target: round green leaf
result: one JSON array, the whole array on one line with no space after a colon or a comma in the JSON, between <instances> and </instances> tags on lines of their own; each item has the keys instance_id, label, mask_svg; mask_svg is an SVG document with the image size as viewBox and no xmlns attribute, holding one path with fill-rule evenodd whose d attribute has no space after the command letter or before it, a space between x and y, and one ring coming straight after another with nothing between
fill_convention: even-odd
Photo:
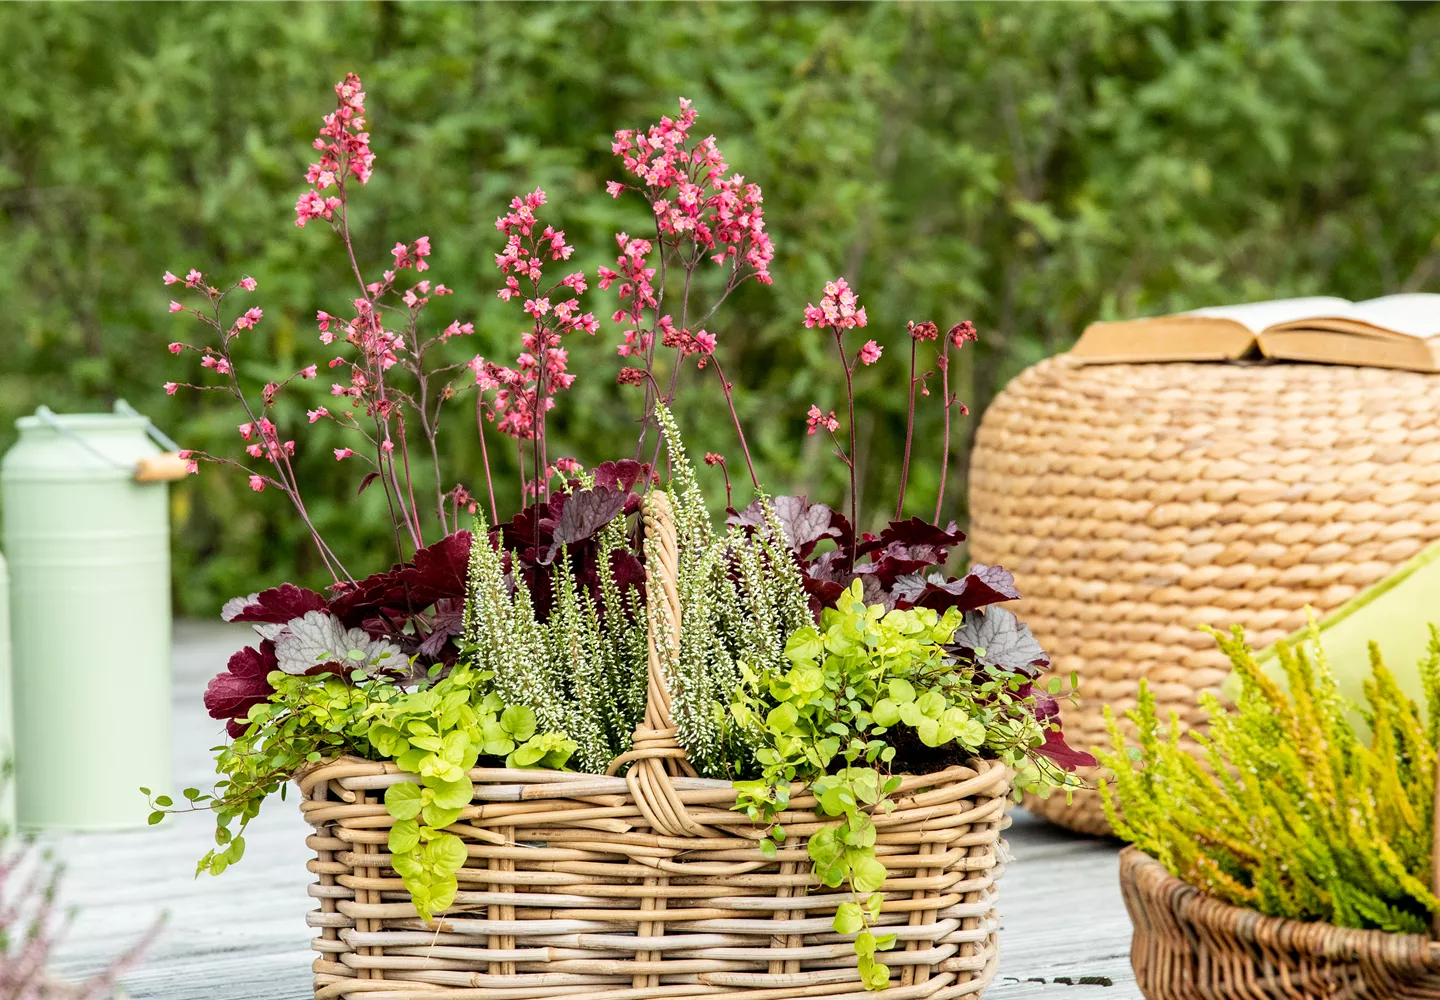
<instances>
[{"instance_id":1,"label":"round green leaf","mask_svg":"<svg viewBox=\"0 0 1440 1000\"><path fill-rule=\"evenodd\" d=\"M387 811L398 820L414 819L420 812L422 804L422 791L419 786L410 782L396 782L385 791L385 803Z\"/></svg>"}]
</instances>

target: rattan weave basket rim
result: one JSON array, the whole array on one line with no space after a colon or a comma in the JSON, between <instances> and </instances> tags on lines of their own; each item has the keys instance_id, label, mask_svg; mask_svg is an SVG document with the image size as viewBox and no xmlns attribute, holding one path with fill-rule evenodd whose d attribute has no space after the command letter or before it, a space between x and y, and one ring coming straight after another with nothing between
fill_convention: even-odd
<instances>
[{"instance_id":1,"label":"rattan weave basket rim","mask_svg":"<svg viewBox=\"0 0 1440 1000\"><path fill-rule=\"evenodd\" d=\"M838 903L851 896L813 884L804 839L839 820L814 813L815 797L797 783L786 811L776 818L790 834L772 859L759 849L765 832L736 810L732 782L698 777L677 739L662 662L679 642L678 547L668 496L656 490L644 502L649 687L646 711L630 751L618 757L607 775L533 769L473 768L473 800L449 831L460 834L469 855L454 906L429 923L420 920L389 863L384 788L413 778L393 763L347 757L318 763L297 774L305 819L314 827L311 895L322 903L309 920L323 931L313 941L316 1000L364 997L376 1000L760 1000L855 1000L862 992L849 939L829 927ZM997 761L974 760L929 774L903 776L890 812L875 816L878 856L887 869L879 933L899 933L898 950L880 956L893 970L885 995L898 1000L957 1000L978 996L998 971L994 882L1004 870L1001 842L1013 773Z\"/></svg>"},{"instance_id":2,"label":"rattan weave basket rim","mask_svg":"<svg viewBox=\"0 0 1440 1000\"><path fill-rule=\"evenodd\" d=\"M1423 935L1345 928L1322 922L1305 922L1270 916L1218 900L1170 873L1160 862L1132 845L1120 852L1120 886L1135 929L1130 958L1141 992L1150 1000L1213 1000L1314 997L1329 1000L1377 1000L1388 997L1424 1000L1440 997L1440 943Z\"/></svg>"}]
</instances>

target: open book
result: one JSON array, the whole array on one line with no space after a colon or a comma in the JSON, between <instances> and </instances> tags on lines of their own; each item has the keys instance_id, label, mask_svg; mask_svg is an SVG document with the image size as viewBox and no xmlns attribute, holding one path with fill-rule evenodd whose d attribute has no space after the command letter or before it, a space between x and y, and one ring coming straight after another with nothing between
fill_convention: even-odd
<instances>
[{"instance_id":1,"label":"open book","mask_svg":"<svg viewBox=\"0 0 1440 1000\"><path fill-rule=\"evenodd\" d=\"M1200 309L1177 315L1127 321L1091 323L1071 351L1071 356L1088 363L1231 360L1259 356L1278 359L1409 369L1428 372L1440 371L1440 294L1414 293L1393 295L1355 303L1334 297L1312 297Z\"/></svg>"}]
</instances>

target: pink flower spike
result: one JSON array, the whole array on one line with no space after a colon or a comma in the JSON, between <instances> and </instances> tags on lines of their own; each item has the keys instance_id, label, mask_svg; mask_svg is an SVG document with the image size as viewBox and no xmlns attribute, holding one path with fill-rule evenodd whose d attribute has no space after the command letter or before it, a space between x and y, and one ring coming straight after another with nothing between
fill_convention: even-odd
<instances>
[{"instance_id":1,"label":"pink flower spike","mask_svg":"<svg viewBox=\"0 0 1440 1000\"><path fill-rule=\"evenodd\" d=\"M858 358L861 363L868 366L874 363L880 359L883 349L873 339L866 342L862 347L858 353Z\"/></svg>"},{"instance_id":2,"label":"pink flower spike","mask_svg":"<svg viewBox=\"0 0 1440 1000\"><path fill-rule=\"evenodd\" d=\"M173 342L168 345L168 349L170 353L178 355L184 350L184 344L180 342Z\"/></svg>"},{"instance_id":3,"label":"pink flower spike","mask_svg":"<svg viewBox=\"0 0 1440 1000\"><path fill-rule=\"evenodd\" d=\"M184 309L183 305L177 301L172 300L169 304L168 311L171 313L176 313Z\"/></svg>"},{"instance_id":4,"label":"pink flower spike","mask_svg":"<svg viewBox=\"0 0 1440 1000\"><path fill-rule=\"evenodd\" d=\"M178 277L168 270L164 272L163 281L164 284L169 285L176 283L180 280Z\"/></svg>"},{"instance_id":5,"label":"pink flower spike","mask_svg":"<svg viewBox=\"0 0 1440 1000\"><path fill-rule=\"evenodd\" d=\"M265 488L266 483L263 477L259 475L252 474L249 478L249 484L251 489L256 492L262 492Z\"/></svg>"},{"instance_id":6,"label":"pink flower spike","mask_svg":"<svg viewBox=\"0 0 1440 1000\"><path fill-rule=\"evenodd\" d=\"M178 383L172 382L167 382L163 384L167 395L173 396L176 392L178 388Z\"/></svg>"},{"instance_id":7,"label":"pink flower spike","mask_svg":"<svg viewBox=\"0 0 1440 1000\"><path fill-rule=\"evenodd\" d=\"M310 423L312 424L323 418L330 417L328 409L322 406L312 410L307 410L307 415Z\"/></svg>"},{"instance_id":8,"label":"pink flower spike","mask_svg":"<svg viewBox=\"0 0 1440 1000\"><path fill-rule=\"evenodd\" d=\"M823 428L833 433L838 427L838 421L833 410L826 415L816 405L812 404L807 415L807 434L815 434L818 428Z\"/></svg>"},{"instance_id":9,"label":"pink flower spike","mask_svg":"<svg viewBox=\"0 0 1440 1000\"><path fill-rule=\"evenodd\" d=\"M244 276L239 282L239 286L244 290L248 292L252 292L256 289L257 285L256 279L249 276Z\"/></svg>"},{"instance_id":10,"label":"pink flower spike","mask_svg":"<svg viewBox=\"0 0 1440 1000\"><path fill-rule=\"evenodd\" d=\"M952 345L958 349L966 342L974 342L978 340L976 329L971 321L966 320L957 324L948 331L948 336Z\"/></svg>"},{"instance_id":11,"label":"pink flower spike","mask_svg":"<svg viewBox=\"0 0 1440 1000\"><path fill-rule=\"evenodd\" d=\"M349 448L340 448L338 449L334 449L334 454L337 461L343 460L350 457L354 454L353 450Z\"/></svg>"}]
</instances>

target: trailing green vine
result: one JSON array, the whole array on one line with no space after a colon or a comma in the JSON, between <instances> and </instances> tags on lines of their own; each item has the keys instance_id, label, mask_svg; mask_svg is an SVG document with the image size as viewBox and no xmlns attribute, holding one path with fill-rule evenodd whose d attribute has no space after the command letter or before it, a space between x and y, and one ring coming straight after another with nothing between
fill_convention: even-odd
<instances>
[{"instance_id":1,"label":"trailing green vine","mask_svg":"<svg viewBox=\"0 0 1440 1000\"><path fill-rule=\"evenodd\" d=\"M419 913L426 918L451 906L458 887L456 875L468 856L462 839L443 830L460 819L472 800L474 787L468 773L481 756L504 758L507 766L563 767L576 747L575 742L555 733L536 733L535 711L526 706L507 704L492 688L493 674L461 663L435 683L368 709L370 744L416 778L389 786L383 801L394 820L388 840L392 868L399 874Z\"/></svg>"},{"instance_id":2,"label":"trailing green vine","mask_svg":"<svg viewBox=\"0 0 1440 1000\"><path fill-rule=\"evenodd\" d=\"M861 977L867 989L884 989L891 970L874 957L894 945L895 936L874 934L886 869L876 855L874 814L891 812L902 778L890 772L897 762L897 745L911 738L932 752L951 745L967 756L985 756L1017 770L1021 787L1070 783L1068 776L1035 757L1046 733L1034 711L1035 696L1029 675L984 666L952 643L966 616L951 608L943 616L930 609L890 610L866 603L862 581L855 580L834 607L824 610L819 628L807 626L794 631L785 647L787 665L779 669L742 667L742 678L729 707L730 715L753 739L760 778L737 782L737 809L769 828L760 850L773 858L787 831L773 821L789 806L792 782L807 783L821 814L839 819L811 836L806 847L815 877L828 888L849 887L853 899L838 907L833 926L837 933L853 934Z\"/></svg>"},{"instance_id":3,"label":"trailing green vine","mask_svg":"<svg viewBox=\"0 0 1440 1000\"><path fill-rule=\"evenodd\" d=\"M467 858L463 842L443 829L459 820L472 798L474 787L467 774L482 756L503 759L507 766L564 767L576 743L554 732L536 732L535 713L527 706L508 705L493 688L493 674L462 663L441 677L439 667L411 690L356 669L351 675L292 676L276 670L269 679L276 689L270 701L251 709L249 726L237 739L217 751L218 780L211 795L190 787L183 793L189 805L176 810L169 796L152 796L151 824L159 822L167 811L213 810L216 822L215 847L200 860L196 871L217 875L241 859L245 850L244 830L268 796L278 791L284 799L287 781L305 767L342 754L393 762L414 777L387 788L384 805L395 821L388 840L393 866L423 917L451 906L458 884L455 876Z\"/></svg>"}]
</instances>

